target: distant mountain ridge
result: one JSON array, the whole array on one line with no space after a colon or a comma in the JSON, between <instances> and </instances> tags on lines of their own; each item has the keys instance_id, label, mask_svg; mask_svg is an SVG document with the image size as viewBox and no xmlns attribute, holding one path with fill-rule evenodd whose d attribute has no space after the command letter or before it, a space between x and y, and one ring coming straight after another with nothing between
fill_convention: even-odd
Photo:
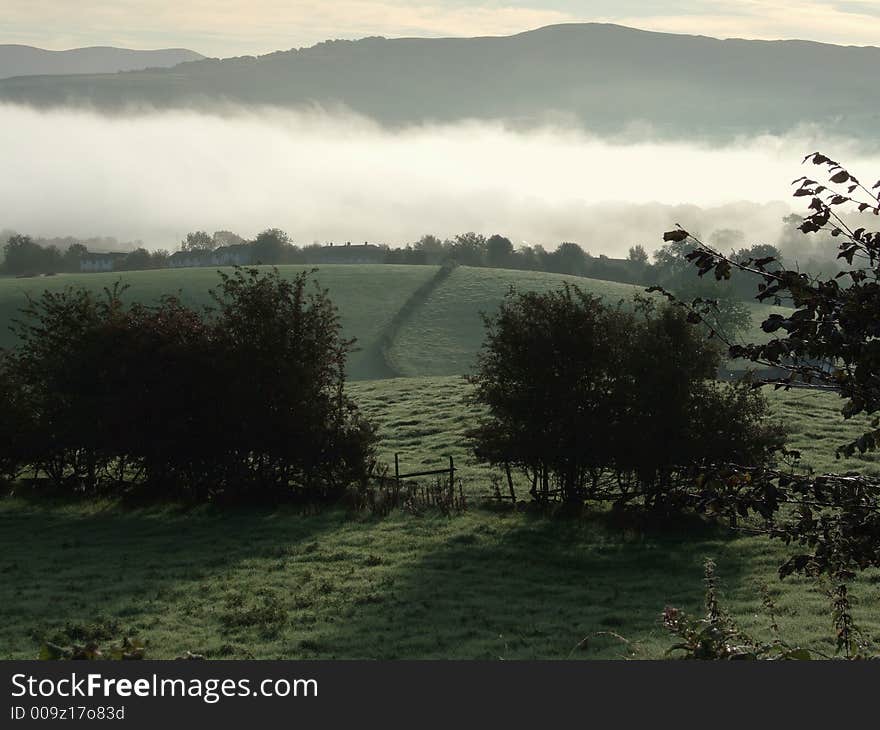
<instances>
[{"instance_id":1,"label":"distant mountain ridge","mask_svg":"<svg viewBox=\"0 0 880 730\"><path fill-rule=\"evenodd\" d=\"M658 135L677 137L720 137L788 130L800 124L820 124L842 133L873 140L880 122L880 96L876 92L880 48L839 46L803 41L718 40L713 38L642 31L614 25L588 23L551 26L507 37L366 39L355 41L328 41L311 47L253 57L200 60L164 69L109 75L16 78L0 81L0 99L44 106L87 104L110 111L138 103L170 108L229 103L291 107L315 105L347 108L392 126L467 119L502 119L527 125L562 119L601 133L618 133L635 123L648 122Z\"/></svg>"},{"instance_id":2,"label":"distant mountain ridge","mask_svg":"<svg viewBox=\"0 0 880 730\"><path fill-rule=\"evenodd\" d=\"M0 44L0 79L22 76L114 73L152 68L166 68L185 62L205 58L201 54L185 49L135 50L112 47L90 47L59 51L48 50L25 45Z\"/></svg>"}]
</instances>

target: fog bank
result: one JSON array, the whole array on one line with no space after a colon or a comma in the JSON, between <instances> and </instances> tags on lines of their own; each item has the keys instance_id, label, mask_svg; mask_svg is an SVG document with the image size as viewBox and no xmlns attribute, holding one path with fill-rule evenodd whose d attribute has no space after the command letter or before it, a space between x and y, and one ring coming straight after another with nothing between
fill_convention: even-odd
<instances>
[{"instance_id":1,"label":"fog bank","mask_svg":"<svg viewBox=\"0 0 880 730\"><path fill-rule=\"evenodd\" d=\"M861 154L854 144L805 131L785 137L756 137L718 148L703 144L609 141L558 126L524 133L497 124L467 123L389 131L352 115L263 110L205 114L194 112L152 112L112 118L89 112L60 110L44 112L16 106L0 106L0 157L5 165L0 181L0 226L40 236L114 236L122 240L142 239L149 247L173 249L187 231L229 229L248 237L269 226L285 228L299 245L328 241L367 241L400 245L430 232L442 237L469 230L507 235L518 245L526 243L555 247L560 241L576 241L593 254L622 255L636 242L655 249L664 231L677 222L707 236L720 229L742 230L748 242L775 242L789 208L791 180L804 173L799 160L816 148L839 159L865 179L880 176L880 158Z\"/></svg>"}]
</instances>

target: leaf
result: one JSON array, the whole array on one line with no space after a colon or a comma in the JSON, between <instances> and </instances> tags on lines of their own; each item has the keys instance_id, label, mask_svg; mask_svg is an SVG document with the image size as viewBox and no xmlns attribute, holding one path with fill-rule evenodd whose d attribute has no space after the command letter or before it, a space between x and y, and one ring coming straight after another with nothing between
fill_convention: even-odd
<instances>
[{"instance_id":1,"label":"leaf","mask_svg":"<svg viewBox=\"0 0 880 730\"><path fill-rule=\"evenodd\" d=\"M678 230L669 231L664 233L663 240L666 242L681 242L687 239L689 235L688 232L682 229L676 229Z\"/></svg>"},{"instance_id":2,"label":"leaf","mask_svg":"<svg viewBox=\"0 0 880 730\"><path fill-rule=\"evenodd\" d=\"M851 178L850 174L842 169L830 178L832 183L838 184L842 184L848 182Z\"/></svg>"},{"instance_id":3,"label":"leaf","mask_svg":"<svg viewBox=\"0 0 880 730\"><path fill-rule=\"evenodd\" d=\"M808 661L813 659L812 655L808 649L797 647L788 651L784 654L784 658L790 660L795 660Z\"/></svg>"}]
</instances>

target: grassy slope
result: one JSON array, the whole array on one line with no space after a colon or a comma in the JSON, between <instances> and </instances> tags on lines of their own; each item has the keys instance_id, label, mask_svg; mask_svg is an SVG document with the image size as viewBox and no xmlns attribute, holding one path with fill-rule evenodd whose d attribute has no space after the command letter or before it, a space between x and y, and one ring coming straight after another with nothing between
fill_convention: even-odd
<instances>
[{"instance_id":1,"label":"grassy slope","mask_svg":"<svg viewBox=\"0 0 880 730\"><path fill-rule=\"evenodd\" d=\"M420 266L348 265L322 265L316 276L321 285L329 289L331 297L339 308L345 337L357 337L361 352L354 353L349 362L349 376L354 379L383 377L386 373L384 362L377 356L376 345L380 333L414 290L436 272L437 267ZM98 291L120 279L131 286L127 295L142 301L154 301L164 294L179 294L186 303L199 307L210 304L208 290L220 283L215 268L204 268L97 274L64 275L26 279L0 278L0 323L8 324L0 327L0 347L14 344L14 338L7 326L25 302L25 293L36 296L46 289L56 290L69 286L88 286ZM281 266L281 273L291 276L303 268L296 266Z\"/></svg>"},{"instance_id":2,"label":"grassy slope","mask_svg":"<svg viewBox=\"0 0 880 730\"><path fill-rule=\"evenodd\" d=\"M493 313L512 286L521 291L546 291L558 288L566 281L611 303L630 299L637 294L644 294L645 287L633 285L540 272L458 267L402 328L391 351L391 359L398 371L407 376L449 375L466 373L470 370L484 337L484 327L480 312ZM753 326L747 335L749 339L765 337L758 326L769 312L778 310L767 305L751 303Z\"/></svg>"},{"instance_id":3,"label":"grassy slope","mask_svg":"<svg viewBox=\"0 0 880 730\"><path fill-rule=\"evenodd\" d=\"M139 635L149 640L149 656L167 658L190 649L212 657L565 658L588 633L611 630L631 640L630 648L606 637L593 639L575 657L659 657L669 643L657 619L667 603L697 610L702 595L701 562L708 555L718 562L727 607L747 626L761 626L759 586L767 582L775 596L785 636L831 651L826 599L811 584L796 578L780 583L773 574L785 552L762 539L694 528L644 534L614 530L598 519L562 522L524 513L497 513L475 509L457 517L394 515L385 519L349 518L338 511L305 517L286 510L247 510L223 514L208 508L187 512L155 508L123 511L111 505L37 504L19 496L0 500L0 658L35 656L40 639L65 630L74 635ZM486 491L488 474L467 463L459 435L474 416L459 405L466 388L457 377L354 383L351 390L369 412L384 420L384 455L403 452L405 466L430 462L429 452L453 451L476 492ZM809 459L819 468L834 467L832 444L845 435L834 418L835 398L812 394L774 394L774 406L796 432L792 443L809 447ZM880 597L880 583L873 572L858 581L859 619L872 636L880 639L880 619L872 609ZM837 468L875 468L871 459L848 461Z\"/></svg>"},{"instance_id":4,"label":"grassy slope","mask_svg":"<svg viewBox=\"0 0 880 730\"><path fill-rule=\"evenodd\" d=\"M437 267L374 265L325 265L319 268L318 280L328 289L341 314L346 337L357 337L361 350L350 358L349 377L355 380L389 377L397 373L407 376L450 375L468 372L482 342L484 331L480 313L495 311L512 285L521 290L548 291L568 281L612 303L645 292L643 287L604 281L537 272L458 267L404 322L390 350L390 369L378 349L378 337L413 292L437 272ZM198 306L210 303L206 292L218 282L215 268L72 275L28 279L0 278L0 347L11 345L15 340L4 323L9 323L24 303L25 292L36 295L44 290L83 285L99 290L119 279L130 284L129 297L153 301L163 294L180 292L187 303ZM762 337L758 325L770 310L768 306L752 304L754 326L749 338ZM299 267L280 267L283 272L290 275L303 269Z\"/></svg>"}]
</instances>

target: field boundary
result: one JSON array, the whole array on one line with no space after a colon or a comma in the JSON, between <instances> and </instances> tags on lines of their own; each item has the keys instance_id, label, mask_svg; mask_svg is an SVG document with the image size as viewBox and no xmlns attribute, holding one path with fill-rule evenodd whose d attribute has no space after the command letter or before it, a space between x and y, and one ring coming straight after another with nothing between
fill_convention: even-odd
<instances>
[{"instance_id":1,"label":"field boundary","mask_svg":"<svg viewBox=\"0 0 880 730\"><path fill-rule=\"evenodd\" d=\"M432 277L418 287L403 304L379 336L377 343L378 353L388 375L385 377L402 377L403 373L394 363L390 353L395 341L402 327L413 315L421 305L425 303L437 288L448 279L458 265L455 261L444 263Z\"/></svg>"}]
</instances>

